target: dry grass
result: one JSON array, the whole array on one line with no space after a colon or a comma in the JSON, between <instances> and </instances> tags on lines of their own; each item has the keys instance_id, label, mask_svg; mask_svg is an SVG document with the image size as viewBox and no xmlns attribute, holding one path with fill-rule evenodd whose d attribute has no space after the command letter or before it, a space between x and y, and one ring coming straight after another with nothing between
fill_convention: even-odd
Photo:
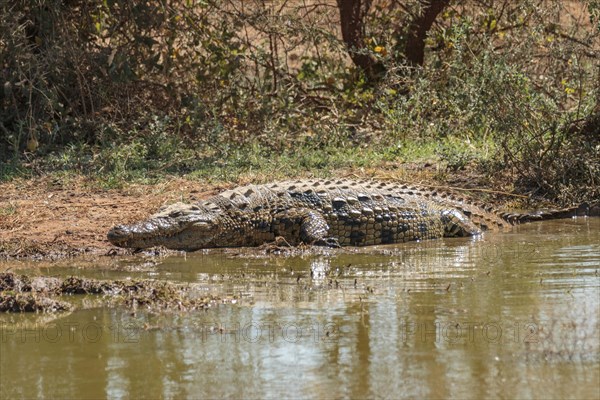
<instances>
[{"instance_id":1,"label":"dry grass","mask_svg":"<svg viewBox=\"0 0 600 400\"><path fill-rule=\"evenodd\" d=\"M113 189L109 190L91 189L83 177L67 185L58 184L47 177L29 180L21 180L0 184L0 202L2 206L0 220L0 258L39 257L56 257L87 253L105 253L112 248L105 235L112 226L141 219L155 211L162 205L180 201L191 201L206 197L218 191L218 187L209 187L202 183L181 179L175 179L156 185L131 185L122 190Z\"/></svg>"}]
</instances>

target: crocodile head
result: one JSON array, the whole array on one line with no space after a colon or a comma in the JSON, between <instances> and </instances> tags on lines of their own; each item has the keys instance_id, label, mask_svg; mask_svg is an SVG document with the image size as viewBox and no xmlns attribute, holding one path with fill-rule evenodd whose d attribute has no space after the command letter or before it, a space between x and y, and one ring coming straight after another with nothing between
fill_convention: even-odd
<instances>
[{"instance_id":1,"label":"crocodile head","mask_svg":"<svg viewBox=\"0 0 600 400\"><path fill-rule=\"evenodd\" d=\"M130 248L147 248L157 246L163 246L167 248L193 251L201 248L214 247L213 241L219 234L219 211L195 204L177 203L164 208L144 221L129 225L119 225L112 228L108 233L108 240L116 246Z\"/></svg>"}]
</instances>

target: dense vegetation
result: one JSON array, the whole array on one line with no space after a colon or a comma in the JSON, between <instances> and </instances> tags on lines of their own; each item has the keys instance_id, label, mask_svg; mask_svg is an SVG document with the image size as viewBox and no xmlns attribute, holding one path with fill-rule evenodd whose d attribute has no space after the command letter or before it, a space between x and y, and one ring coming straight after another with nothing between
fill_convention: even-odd
<instances>
[{"instance_id":1,"label":"dense vegetation","mask_svg":"<svg viewBox=\"0 0 600 400\"><path fill-rule=\"evenodd\" d=\"M168 174L188 174L214 179L230 179L245 171L256 170L269 174L292 175L309 170L321 175L334 168L397 164L403 162L437 162L450 171L471 168L488 173L510 174L521 191L536 192L564 202L600 197L600 119L600 2L551 0L389 1L236 0L214 1L145 0L134 2L115 0L19 0L2 3L0 17L0 158L0 181L23 175L78 173L97 176L111 186L130 179L155 179Z\"/></svg>"}]
</instances>

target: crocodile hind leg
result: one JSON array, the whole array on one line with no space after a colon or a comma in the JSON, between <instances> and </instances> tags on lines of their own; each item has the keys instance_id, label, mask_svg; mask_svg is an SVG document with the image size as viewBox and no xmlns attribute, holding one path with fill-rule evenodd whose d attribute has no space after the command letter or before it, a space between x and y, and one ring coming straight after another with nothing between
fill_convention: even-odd
<instances>
[{"instance_id":1,"label":"crocodile hind leg","mask_svg":"<svg viewBox=\"0 0 600 400\"><path fill-rule=\"evenodd\" d=\"M482 233L481 229L476 225L463 213L455 209L442 210L441 217L444 227L444 237L461 237L478 235Z\"/></svg>"}]
</instances>

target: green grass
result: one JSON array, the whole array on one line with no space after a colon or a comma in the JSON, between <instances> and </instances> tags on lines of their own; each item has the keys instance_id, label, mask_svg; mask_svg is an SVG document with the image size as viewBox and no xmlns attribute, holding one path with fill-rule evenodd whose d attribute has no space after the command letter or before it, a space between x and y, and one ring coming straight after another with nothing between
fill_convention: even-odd
<instances>
[{"instance_id":1,"label":"green grass","mask_svg":"<svg viewBox=\"0 0 600 400\"><path fill-rule=\"evenodd\" d=\"M49 176L61 184L68 184L69 180L79 176L86 176L97 186L103 188L120 188L130 183L153 184L175 175L212 182L235 181L247 175L266 180L282 179L306 175L329 177L337 170L350 169L375 169L403 163L437 163L456 171L472 163L485 162L492 153L493 143L483 142L468 143L454 138L431 140L409 140L369 146L360 146L350 141L321 146L304 145L288 150L279 151L258 143L248 144L222 151L201 144L194 148L181 142L173 141L163 142L159 151L147 143L159 142L159 138L136 138L127 143L118 145L110 143L94 146L84 144L67 146L60 151L55 151L37 159L30 168L23 168L15 164L5 164L6 171L1 180L8 181L16 177L33 177L33 171Z\"/></svg>"}]
</instances>

